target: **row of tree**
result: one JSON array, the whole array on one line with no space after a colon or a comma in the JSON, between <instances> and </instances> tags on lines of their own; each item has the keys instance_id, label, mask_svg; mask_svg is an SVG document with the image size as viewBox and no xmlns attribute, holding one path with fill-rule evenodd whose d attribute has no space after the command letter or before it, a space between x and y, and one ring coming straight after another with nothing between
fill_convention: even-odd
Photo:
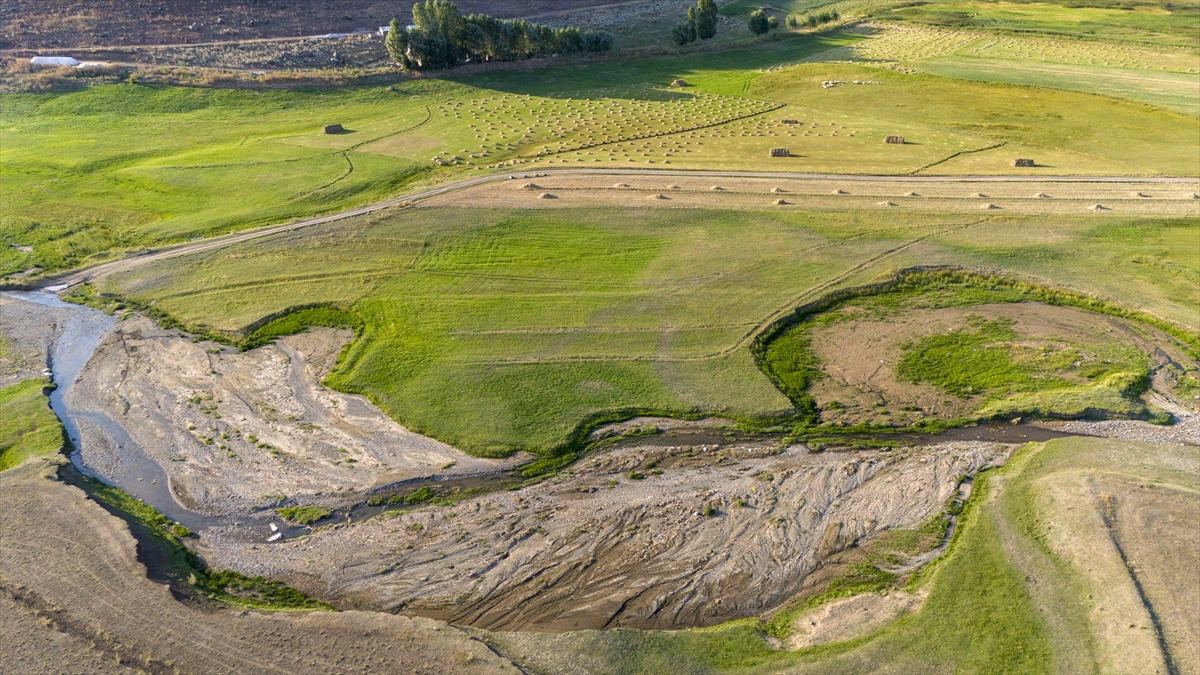
<instances>
[{"instance_id":1,"label":"row of tree","mask_svg":"<svg viewBox=\"0 0 1200 675\"><path fill-rule=\"evenodd\" d=\"M413 6L413 26L400 26L397 20L393 19L388 30L386 45L392 60L405 69L449 68L464 62L499 61L514 61L542 55L605 51L611 48L613 35L603 31L581 31L576 27L554 28L521 20L504 20L481 14L462 15L455 4L446 0L428 0L423 4L419 2Z\"/></svg>"},{"instance_id":2,"label":"row of tree","mask_svg":"<svg viewBox=\"0 0 1200 675\"><path fill-rule=\"evenodd\" d=\"M840 13L836 10L828 10L820 12L804 15L789 14L786 19L786 23L789 28L802 28L800 27L813 28L840 19Z\"/></svg>"},{"instance_id":3,"label":"row of tree","mask_svg":"<svg viewBox=\"0 0 1200 675\"><path fill-rule=\"evenodd\" d=\"M773 15L767 15L764 10L760 9L752 12L749 18L748 27L751 32L756 35L762 35L779 26L779 22L777 17Z\"/></svg>"},{"instance_id":4,"label":"row of tree","mask_svg":"<svg viewBox=\"0 0 1200 675\"><path fill-rule=\"evenodd\" d=\"M696 6L688 6L686 19L672 28L671 37L676 44L683 46L694 42L698 39L703 40L710 39L716 35L718 18L715 0L699 0Z\"/></svg>"}]
</instances>

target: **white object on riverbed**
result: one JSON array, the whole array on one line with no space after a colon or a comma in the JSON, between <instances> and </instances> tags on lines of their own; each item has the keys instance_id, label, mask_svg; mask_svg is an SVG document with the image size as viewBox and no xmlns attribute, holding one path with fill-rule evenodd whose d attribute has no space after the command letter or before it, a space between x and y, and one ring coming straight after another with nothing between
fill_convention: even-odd
<instances>
[{"instance_id":1,"label":"white object on riverbed","mask_svg":"<svg viewBox=\"0 0 1200 675\"><path fill-rule=\"evenodd\" d=\"M267 539L268 542L273 542L282 539L284 533L278 532Z\"/></svg>"},{"instance_id":2,"label":"white object on riverbed","mask_svg":"<svg viewBox=\"0 0 1200 675\"><path fill-rule=\"evenodd\" d=\"M272 522L268 524L272 532L278 532L278 528L275 523Z\"/></svg>"}]
</instances>

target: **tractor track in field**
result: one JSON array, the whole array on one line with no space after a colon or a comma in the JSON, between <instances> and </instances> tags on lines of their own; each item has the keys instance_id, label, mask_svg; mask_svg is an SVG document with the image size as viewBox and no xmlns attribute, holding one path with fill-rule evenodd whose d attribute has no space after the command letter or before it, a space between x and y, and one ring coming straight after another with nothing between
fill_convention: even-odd
<instances>
[{"instance_id":1,"label":"tractor track in field","mask_svg":"<svg viewBox=\"0 0 1200 675\"><path fill-rule=\"evenodd\" d=\"M216 250L267 236L365 215L397 207L408 206L418 201L488 183L521 178L523 174L503 172L461 180L409 194L327 215L303 219L217 237L211 239L133 253L121 259L47 278L23 287L57 292L78 284L159 261L185 255ZM583 175L606 176L746 178L868 182L877 181L923 183L953 182L958 183L1051 182L1056 183L1195 183L1198 177L1026 176L928 176L726 171L714 170L610 169L539 170L533 177L578 176Z\"/></svg>"}]
</instances>

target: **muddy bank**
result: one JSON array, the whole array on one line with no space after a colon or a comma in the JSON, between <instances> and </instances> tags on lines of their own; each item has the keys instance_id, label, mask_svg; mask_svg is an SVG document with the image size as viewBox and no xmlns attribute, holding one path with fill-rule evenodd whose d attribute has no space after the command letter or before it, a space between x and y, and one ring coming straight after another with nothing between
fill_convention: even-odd
<instances>
[{"instance_id":1,"label":"muddy bank","mask_svg":"<svg viewBox=\"0 0 1200 675\"><path fill-rule=\"evenodd\" d=\"M428 507L360 523L321 528L308 536L273 546L243 542L233 528L210 529L200 549L211 563L248 573L280 577L345 606L404 612L492 630L560 631L622 627L667 628L710 625L767 611L793 596L826 560L857 541L890 528L912 527L937 514L958 489L958 477L1004 461L1012 445L962 441L928 448L850 453L810 453L801 445L774 456L733 447L692 466L686 451L666 445L619 448L587 458L557 478L519 491L490 494L445 507Z\"/></svg>"},{"instance_id":2,"label":"muddy bank","mask_svg":"<svg viewBox=\"0 0 1200 675\"><path fill-rule=\"evenodd\" d=\"M332 368L343 345L353 336L349 331L315 329L245 353L190 339L132 314L101 342L66 399L81 415L84 462L101 476L123 486L137 478L129 466L160 466L174 499L190 509L209 514L240 515L283 503L315 504L336 507L357 501L365 494L379 487L437 475L446 479L501 471L518 459L500 461L475 458L449 446L401 427L362 397L335 392L320 385L320 379ZM146 458L132 457L131 447L141 448ZM95 422L103 417L113 421L113 426Z\"/></svg>"}]
</instances>

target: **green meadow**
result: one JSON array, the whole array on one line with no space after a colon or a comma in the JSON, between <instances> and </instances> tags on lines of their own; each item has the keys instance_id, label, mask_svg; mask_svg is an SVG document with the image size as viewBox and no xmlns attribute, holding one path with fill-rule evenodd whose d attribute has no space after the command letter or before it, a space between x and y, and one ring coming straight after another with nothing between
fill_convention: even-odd
<instances>
[{"instance_id":1,"label":"green meadow","mask_svg":"<svg viewBox=\"0 0 1200 675\"><path fill-rule=\"evenodd\" d=\"M29 458L47 456L58 453L64 447L64 437L62 426L51 409L45 391L50 383L40 378L34 378L0 389L0 470L8 469L21 464Z\"/></svg>"},{"instance_id":2,"label":"green meadow","mask_svg":"<svg viewBox=\"0 0 1200 675\"><path fill-rule=\"evenodd\" d=\"M791 404L760 371L751 353L751 338L777 312L837 287L865 283L896 269L925 264L956 264L1001 270L1092 293L1196 329L1195 284L1186 274L1200 273L1190 245L1197 235L1196 222L1104 216L1061 217L1047 230L1043 217L901 213L882 220L873 212L785 212L643 208L533 210L418 208L328 225L155 264L108 278L101 290L168 314L191 327L242 339L259 318L294 307L324 302L360 317L361 333L326 383L335 388L367 394L396 421L477 454L497 455L520 449L553 454L586 420L640 411L725 414L741 418L763 418L790 411Z\"/></svg>"},{"instance_id":3,"label":"green meadow","mask_svg":"<svg viewBox=\"0 0 1200 675\"><path fill-rule=\"evenodd\" d=\"M526 71L504 71L447 79L414 80L394 85L318 90L211 89L133 84L99 86L73 92L0 96L0 178L6 187L0 194L0 275L72 268L126 251L339 210L450 180L487 173L562 168L695 168L903 174L936 164L938 172L980 172L979 164L944 163L951 156L1009 143L983 172L999 171L1016 148L1052 158L1056 173L1194 175L1200 158L1194 139L1194 118L1171 111L1193 109L1182 64L1167 60L1170 69L1135 84L1104 72L1093 77L1098 91L1164 105L1166 110L1078 92L901 73L873 67L811 62L876 43L880 39L836 33L785 36L729 51L545 68L531 78ZM1004 80L1021 84L1050 84L1056 73L996 74L970 62L931 62L930 70L960 78ZM820 87L828 79L881 81L883 86ZM793 158L767 163L767 150L780 145L791 148ZM882 137L897 133L911 140L904 146L883 147ZM348 133L323 135L322 124L342 123ZM668 87L673 79L686 79L687 88Z\"/></svg>"}]
</instances>

